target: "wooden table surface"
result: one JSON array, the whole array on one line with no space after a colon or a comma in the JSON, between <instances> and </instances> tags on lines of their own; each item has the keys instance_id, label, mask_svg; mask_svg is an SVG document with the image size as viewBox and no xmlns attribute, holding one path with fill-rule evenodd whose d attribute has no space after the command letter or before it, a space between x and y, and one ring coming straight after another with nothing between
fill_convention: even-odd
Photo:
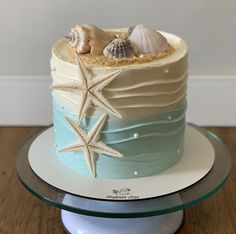
<instances>
[{"instance_id":1,"label":"wooden table surface","mask_svg":"<svg viewBox=\"0 0 236 234\"><path fill-rule=\"evenodd\" d=\"M20 148L29 137L42 128L36 127L2 127L0 130L0 234L19 234L34 234L38 233L53 234L60 234L65 233L62 226L60 218L60 210L45 204L35 197L22 186L17 177L15 167L16 156ZM177 234L232 234L236 233L236 145L236 128L209 128L224 141L231 151L233 165L231 175L223 188L212 197L193 207L185 210L185 215L184 222Z\"/></svg>"}]
</instances>

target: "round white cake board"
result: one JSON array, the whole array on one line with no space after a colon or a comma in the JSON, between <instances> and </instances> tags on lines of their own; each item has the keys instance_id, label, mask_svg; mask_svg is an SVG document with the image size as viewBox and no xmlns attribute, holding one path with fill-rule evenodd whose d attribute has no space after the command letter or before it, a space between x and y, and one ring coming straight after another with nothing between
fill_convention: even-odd
<instances>
[{"instance_id":1,"label":"round white cake board","mask_svg":"<svg viewBox=\"0 0 236 234\"><path fill-rule=\"evenodd\" d=\"M50 128L38 136L31 145L28 156L30 165L32 169L42 180L55 187L70 193L89 198L109 200L123 200L144 199L156 197L172 193L185 188L195 183L204 177L209 172L213 165L215 157L214 149L209 140L195 128L190 126L186 126L185 137L184 154L178 163L169 169L154 175L142 178L128 179L103 179L84 176L70 169L61 162L54 152L54 144L53 127Z\"/></svg>"}]
</instances>

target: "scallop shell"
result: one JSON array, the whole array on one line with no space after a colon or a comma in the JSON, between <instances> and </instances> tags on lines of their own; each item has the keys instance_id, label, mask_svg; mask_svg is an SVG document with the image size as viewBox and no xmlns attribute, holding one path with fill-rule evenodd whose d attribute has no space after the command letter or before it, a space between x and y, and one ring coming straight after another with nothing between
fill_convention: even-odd
<instances>
[{"instance_id":1,"label":"scallop shell","mask_svg":"<svg viewBox=\"0 0 236 234\"><path fill-rule=\"evenodd\" d=\"M111 43L107 45L103 51L104 56L110 59L114 59L129 58L135 56L135 53L130 41L128 39L122 38L115 38Z\"/></svg>"},{"instance_id":2,"label":"scallop shell","mask_svg":"<svg viewBox=\"0 0 236 234\"><path fill-rule=\"evenodd\" d=\"M163 35L148 27L141 24L136 26L135 26L132 32L128 38L137 48L138 49L140 54L158 54L163 52L167 50L168 46L168 44L167 40Z\"/></svg>"},{"instance_id":3,"label":"scallop shell","mask_svg":"<svg viewBox=\"0 0 236 234\"><path fill-rule=\"evenodd\" d=\"M89 24L85 24L80 26L76 26L76 27L71 29L71 31L66 37L69 41L72 47L75 47L77 51L79 54L84 53L89 53L93 55L102 55L103 51L103 50L115 37L115 36L107 32L106 32L99 28L94 25Z\"/></svg>"},{"instance_id":4,"label":"scallop shell","mask_svg":"<svg viewBox=\"0 0 236 234\"><path fill-rule=\"evenodd\" d=\"M132 33L134 28L136 27L132 26L128 28L129 35L130 34Z\"/></svg>"}]
</instances>

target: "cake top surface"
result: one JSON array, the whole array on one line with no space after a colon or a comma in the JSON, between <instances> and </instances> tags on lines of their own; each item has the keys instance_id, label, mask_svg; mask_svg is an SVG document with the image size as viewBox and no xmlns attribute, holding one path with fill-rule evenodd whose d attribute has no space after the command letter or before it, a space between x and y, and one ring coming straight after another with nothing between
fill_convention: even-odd
<instances>
[{"instance_id":1,"label":"cake top surface","mask_svg":"<svg viewBox=\"0 0 236 234\"><path fill-rule=\"evenodd\" d=\"M175 61L186 55L188 51L186 43L179 37L169 33L154 30L144 25L140 25L127 29L115 29L103 30L94 25L85 24L71 29L71 32L66 37L61 39L53 45L52 52L54 55L66 63L76 64L75 55L77 53L88 67L127 67L133 66L138 67L157 65L156 66L170 63Z\"/></svg>"}]
</instances>

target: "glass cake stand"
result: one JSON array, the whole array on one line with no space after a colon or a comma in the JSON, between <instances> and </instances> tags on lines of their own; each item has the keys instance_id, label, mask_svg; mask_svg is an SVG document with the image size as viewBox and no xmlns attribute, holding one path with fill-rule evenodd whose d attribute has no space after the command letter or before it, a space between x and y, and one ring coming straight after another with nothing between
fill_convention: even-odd
<instances>
[{"instance_id":1,"label":"glass cake stand","mask_svg":"<svg viewBox=\"0 0 236 234\"><path fill-rule=\"evenodd\" d=\"M183 218L183 210L196 204L208 198L220 189L230 174L231 163L230 154L227 148L219 138L209 131L191 124L189 125L193 127L207 138L211 143L215 152L215 160L213 166L207 175L199 181L188 187L179 191L169 194L154 198L139 200L131 200L127 201L117 200L103 200L95 199L74 195L54 187L45 182L36 175L31 168L28 159L28 152L31 145L41 132L36 134L28 140L22 148L18 155L16 165L18 177L25 188L38 198L49 205L51 205L61 209L61 216L64 227L69 233L86 234L157 234L170 234L175 232L181 225Z\"/></svg>"}]
</instances>

